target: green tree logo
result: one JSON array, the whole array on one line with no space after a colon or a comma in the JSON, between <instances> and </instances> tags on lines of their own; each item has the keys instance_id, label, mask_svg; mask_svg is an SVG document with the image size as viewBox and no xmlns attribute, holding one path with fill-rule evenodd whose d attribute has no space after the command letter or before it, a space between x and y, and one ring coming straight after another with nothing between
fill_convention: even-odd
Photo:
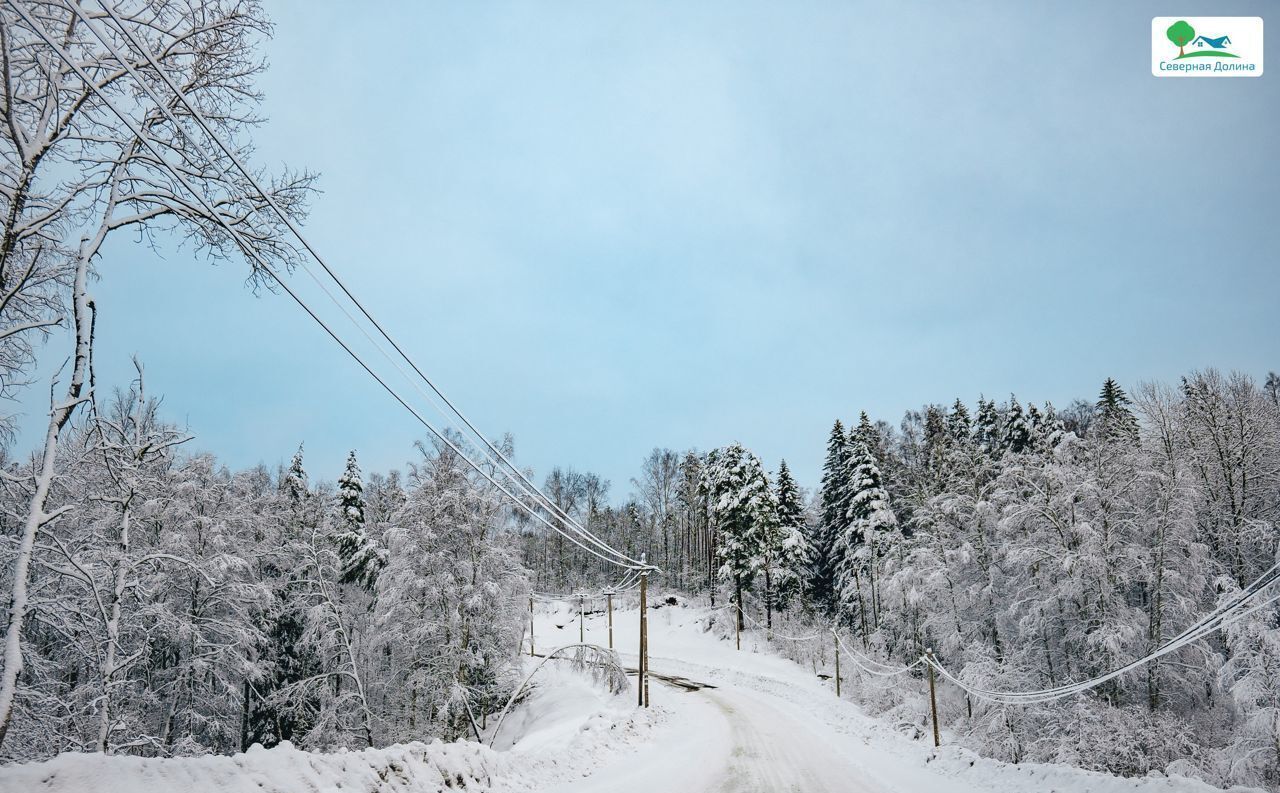
<instances>
[{"instance_id":1,"label":"green tree logo","mask_svg":"<svg viewBox=\"0 0 1280 793\"><path fill-rule=\"evenodd\" d=\"M1175 45L1179 47L1179 58L1185 55L1183 48L1195 38L1195 30L1190 24L1183 20L1179 20L1169 27L1166 32L1167 38Z\"/></svg>"}]
</instances>

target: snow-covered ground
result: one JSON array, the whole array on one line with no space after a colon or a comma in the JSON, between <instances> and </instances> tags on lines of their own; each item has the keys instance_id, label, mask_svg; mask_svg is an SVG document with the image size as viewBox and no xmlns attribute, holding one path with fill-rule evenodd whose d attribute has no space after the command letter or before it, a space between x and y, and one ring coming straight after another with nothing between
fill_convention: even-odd
<instances>
[{"instance_id":1,"label":"snow-covered ground","mask_svg":"<svg viewBox=\"0 0 1280 793\"><path fill-rule=\"evenodd\" d=\"M498 751L470 742L420 744L332 754L303 753L288 745L231 756L171 760L67 754L46 762L0 769L0 793L262 793L468 790L495 793L617 793L667 791L784 791L863 793L1027 791L1069 793L1207 793L1216 789L1181 777L1119 778L1057 766L1030 764L1015 766L985 759L951 745L935 751L928 735L866 716L852 702L836 698L830 681L773 653L759 633L745 633L741 651L708 624L708 609L669 605L652 611L650 625L652 670L715 686L693 691L652 681L652 709L636 709L634 691L613 697L554 661L543 666L535 692L508 717L495 743ZM577 617L570 606L562 604L542 610L534 621L538 652L578 641ZM638 637L636 609L616 610L614 640L625 661L634 663ZM585 620L587 642L607 643L606 617L594 614Z\"/></svg>"},{"instance_id":2,"label":"snow-covered ground","mask_svg":"<svg viewBox=\"0 0 1280 793\"><path fill-rule=\"evenodd\" d=\"M713 684L716 688L690 692L653 682L650 700L666 729L652 731L649 743L617 750L588 777L543 788L558 793L650 793L655 790L706 791L906 792L927 791L966 793L1021 791L1087 793L1207 793L1218 789L1188 778L1162 776L1126 779L1060 766L1037 764L1013 765L982 758L955 745L934 749L927 731L905 730L863 714L853 702L835 698L833 682L771 652L767 641L757 632L744 633L742 651L736 650L732 635L708 629L708 608L668 607L652 610L650 621L651 670ZM566 606L537 615L535 633L544 646L578 641L577 619ZM615 645L631 664L638 644L638 613L627 610L614 612ZM586 617L586 641L604 644L607 640L606 618L599 615Z\"/></svg>"}]
</instances>

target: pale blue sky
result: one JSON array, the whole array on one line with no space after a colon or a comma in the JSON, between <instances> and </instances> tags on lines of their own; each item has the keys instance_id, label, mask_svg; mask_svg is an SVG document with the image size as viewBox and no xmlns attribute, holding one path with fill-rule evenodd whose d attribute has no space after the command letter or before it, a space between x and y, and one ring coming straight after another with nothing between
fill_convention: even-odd
<instances>
[{"instance_id":1,"label":"pale blue sky","mask_svg":"<svg viewBox=\"0 0 1280 793\"><path fill-rule=\"evenodd\" d=\"M1263 375L1279 366L1280 94L1274 74L1255 79L1158 79L1150 76L1150 17L1169 13L1266 16L1268 2L1005 4L907 3L338 3L267 1L276 25L257 160L321 172L309 234L367 303L484 430L515 433L519 460L543 473L560 463L611 478L617 499L652 446L707 448L740 439L774 467L785 456L807 487L814 484L831 420L867 412L896 423L906 408L983 394L1066 403L1114 375L1126 386L1211 365ZM172 418L189 424L203 446L236 466L280 462L304 439L313 477L334 479L348 447L358 449L366 470L401 465L423 432L281 296L249 294L241 266L212 268L176 251L163 260L121 238L101 265L99 379L126 383L130 353L140 355ZM33 428L46 386L25 407Z\"/></svg>"}]
</instances>

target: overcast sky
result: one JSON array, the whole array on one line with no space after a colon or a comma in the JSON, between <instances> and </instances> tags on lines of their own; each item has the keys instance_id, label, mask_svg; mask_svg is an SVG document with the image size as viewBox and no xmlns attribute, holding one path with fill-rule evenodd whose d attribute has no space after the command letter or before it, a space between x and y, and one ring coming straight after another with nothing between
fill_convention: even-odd
<instances>
[{"instance_id":1,"label":"overcast sky","mask_svg":"<svg viewBox=\"0 0 1280 793\"><path fill-rule=\"evenodd\" d=\"M275 25L257 162L317 170L322 188L306 227L333 266L482 429L515 434L518 459L543 474L556 463L602 474L624 498L641 459L653 446L705 449L740 439L774 468L784 456L806 486L814 486L831 421L868 413L896 423L907 408L981 395L1058 403L1095 395L1103 378L1172 380L1197 367L1280 370L1280 54L1273 40L1273 73L1256 79L1155 79L1150 72L1150 17L1175 12L1266 16L1268 2L1028 4L883 3L352 3L266 1ZM172 419L190 425L202 446L234 466L281 462L305 439L312 478L335 479L347 449L357 449L366 471L403 465L424 432L281 296L251 294L240 266L212 267L179 250L157 255L121 237L101 263L98 380L125 385L136 352ZM28 398L23 446L34 446L47 383Z\"/></svg>"}]
</instances>

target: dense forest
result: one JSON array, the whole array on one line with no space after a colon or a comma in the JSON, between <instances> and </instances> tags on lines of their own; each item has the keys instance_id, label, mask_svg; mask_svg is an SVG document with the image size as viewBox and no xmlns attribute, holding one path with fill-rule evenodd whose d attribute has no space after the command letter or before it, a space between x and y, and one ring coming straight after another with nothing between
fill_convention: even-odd
<instances>
[{"instance_id":1,"label":"dense forest","mask_svg":"<svg viewBox=\"0 0 1280 793\"><path fill-rule=\"evenodd\" d=\"M287 739L309 748L384 744L426 735L462 738L506 700L516 673L528 591L609 585L617 576L575 545L524 516L444 444L422 445L407 470L363 476L353 452L334 485L310 481L301 447L286 467L231 472L161 417L140 376L130 387L73 422L49 498L50 521L36 550L24 648L26 663L4 756L28 759L76 749L165 755L231 751ZM610 501L610 484L595 475L556 468L541 479L559 507L603 538L660 566L656 588L743 605L744 617L764 624L842 625L869 655L890 664L908 664L927 647L970 683L996 690L1032 690L1088 678L1148 652L1273 567L1280 496L1280 381L1207 371L1187 375L1177 387L1143 384L1131 394L1109 379L1095 402L1078 401L1065 409L983 399L909 411L897 427L863 416L831 427L820 483L806 492L782 461L774 473L740 443L701 453L657 449L643 460L625 501ZM1085 695L1050 703L998 706L951 691L942 701L945 721L976 749L1005 759L1065 762L1129 775L1172 766L1214 782L1276 785L1280 772L1280 625L1273 605ZM6 460L0 534L14 540L37 474L37 457ZM867 679L849 688L870 710L922 724L918 689ZM6 542L4 575L10 574L14 544Z\"/></svg>"},{"instance_id":2,"label":"dense forest","mask_svg":"<svg viewBox=\"0 0 1280 793\"><path fill-rule=\"evenodd\" d=\"M703 455L656 450L645 461L632 499L619 509L580 507L603 537L649 551L679 589L726 594L769 625L778 607L803 623L844 625L876 658L906 666L928 649L970 684L996 691L1032 691L1093 678L1153 651L1199 618L1275 572L1280 511L1280 378L1270 373L1262 387L1245 374L1207 370L1185 376L1177 387L1144 383L1131 395L1109 378L1095 401L1078 400L1065 409L981 398L973 411L961 401L908 412L897 427L861 415L848 429L837 419L829 436L821 480L804 506L784 461L770 478L756 457L736 444ZM1057 702L1004 705L944 696L944 718L975 749L1007 760L1062 762L1129 775L1170 768L1220 784L1280 784L1280 624L1272 592L1245 618L1088 693ZM868 707L919 723L919 687L888 686L871 679L854 689ZM526 538L526 560L539 578L564 577L588 564L566 548L547 549L545 537ZM557 481L592 481L557 472ZM568 553L569 566L546 564Z\"/></svg>"}]
</instances>

